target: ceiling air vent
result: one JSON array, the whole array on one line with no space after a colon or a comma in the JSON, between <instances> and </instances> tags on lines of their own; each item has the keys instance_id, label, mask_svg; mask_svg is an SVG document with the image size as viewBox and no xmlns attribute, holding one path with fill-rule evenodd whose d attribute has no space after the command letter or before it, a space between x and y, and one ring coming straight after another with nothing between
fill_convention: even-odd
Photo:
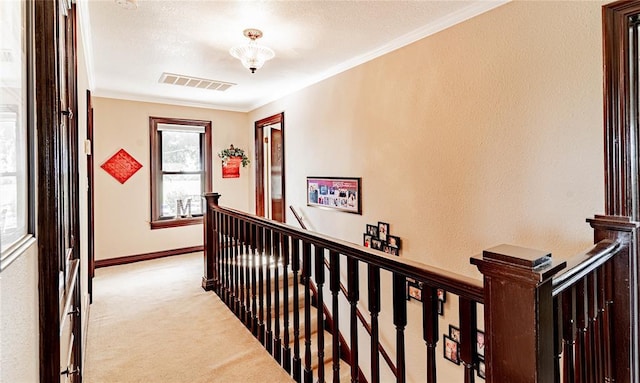
<instances>
[{"instance_id":1,"label":"ceiling air vent","mask_svg":"<svg viewBox=\"0 0 640 383\"><path fill-rule=\"evenodd\" d=\"M236 84L227 82L220 81L187 76L163 72L159 80L160 83L184 86L195 88L221 91L225 91Z\"/></svg>"}]
</instances>

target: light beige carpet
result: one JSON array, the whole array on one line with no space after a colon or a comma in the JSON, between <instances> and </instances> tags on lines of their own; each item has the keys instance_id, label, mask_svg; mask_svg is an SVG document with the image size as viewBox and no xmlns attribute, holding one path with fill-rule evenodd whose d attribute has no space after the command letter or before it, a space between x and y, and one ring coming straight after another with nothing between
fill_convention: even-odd
<instances>
[{"instance_id":1,"label":"light beige carpet","mask_svg":"<svg viewBox=\"0 0 640 383\"><path fill-rule=\"evenodd\" d=\"M202 252L131 264L97 269L93 287L94 296L90 311L84 377L86 383L131 382L177 383L184 382L289 382L293 381L213 292L206 292L200 287L203 265Z\"/></svg>"}]
</instances>

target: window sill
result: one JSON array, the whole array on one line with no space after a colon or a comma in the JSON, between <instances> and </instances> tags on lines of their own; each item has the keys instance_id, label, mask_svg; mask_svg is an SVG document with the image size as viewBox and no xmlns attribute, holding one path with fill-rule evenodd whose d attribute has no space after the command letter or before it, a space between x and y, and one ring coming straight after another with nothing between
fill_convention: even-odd
<instances>
[{"instance_id":1,"label":"window sill","mask_svg":"<svg viewBox=\"0 0 640 383\"><path fill-rule=\"evenodd\" d=\"M185 226L203 224L203 217L194 217L192 218L171 219L163 220L151 221L150 224L152 230L159 229L178 227Z\"/></svg>"}]
</instances>

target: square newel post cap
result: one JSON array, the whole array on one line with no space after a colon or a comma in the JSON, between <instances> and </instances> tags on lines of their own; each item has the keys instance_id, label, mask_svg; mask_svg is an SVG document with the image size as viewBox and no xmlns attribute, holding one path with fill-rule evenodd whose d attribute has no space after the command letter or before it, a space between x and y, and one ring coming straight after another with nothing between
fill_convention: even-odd
<instances>
[{"instance_id":1,"label":"square newel post cap","mask_svg":"<svg viewBox=\"0 0 640 383\"><path fill-rule=\"evenodd\" d=\"M553 264L550 252L511 245L506 244L502 244L483 251L482 258L471 258L471 263L477 266L480 272L486 276L497 276L514 277L518 279L523 278L532 282L538 283L551 277L566 266L566 262L562 262L557 264Z\"/></svg>"},{"instance_id":2,"label":"square newel post cap","mask_svg":"<svg viewBox=\"0 0 640 383\"><path fill-rule=\"evenodd\" d=\"M204 193L204 197L207 201L207 203L212 203L217 206L220 198L221 196L221 194L214 192L206 192L208 193Z\"/></svg>"}]
</instances>

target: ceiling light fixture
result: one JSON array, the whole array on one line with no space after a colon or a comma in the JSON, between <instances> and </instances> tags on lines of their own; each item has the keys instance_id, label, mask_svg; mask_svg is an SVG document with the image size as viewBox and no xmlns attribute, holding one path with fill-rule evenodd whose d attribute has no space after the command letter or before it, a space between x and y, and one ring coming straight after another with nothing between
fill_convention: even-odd
<instances>
[{"instance_id":1,"label":"ceiling light fixture","mask_svg":"<svg viewBox=\"0 0 640 383\"><path fill-rule=\"evenodd\" d=\"M243 34L251 40L246 44L238 46L232 47L229 52L232 56L240 60L245 68L249 69L253 73L264 65L265 62L273 58L275 54L273 50L267 47L257 44L256 40L262 37L262 31L255 29L244 29Z\"/></svg>"}]
</instances>

